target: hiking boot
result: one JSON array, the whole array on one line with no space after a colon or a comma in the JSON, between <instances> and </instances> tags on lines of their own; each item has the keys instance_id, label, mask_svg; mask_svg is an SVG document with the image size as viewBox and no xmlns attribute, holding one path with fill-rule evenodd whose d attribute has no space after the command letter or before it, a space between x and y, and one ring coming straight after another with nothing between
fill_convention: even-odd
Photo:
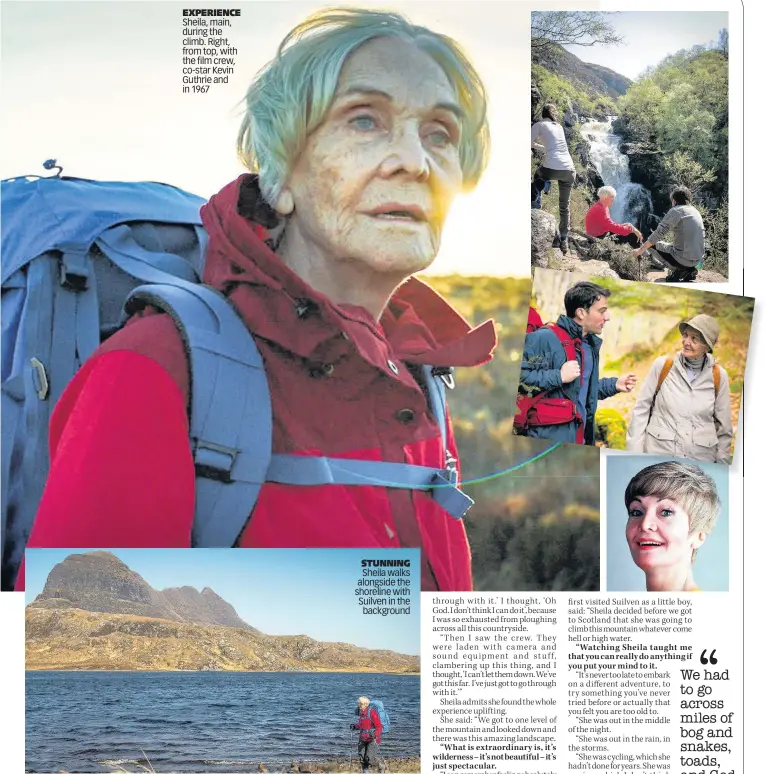
<instances>
[{"instance_id":1,"label":"hiking boot","mask_svg":"<svg viewBox=\"0 0 765 774\"><path fill-rule=\"evenodd\" d=\"M569 249L569 247L568 238L562 238L564 239L560 239L560 241L559 248L564 255L568 253Z\"/></svg>"},{"instance_id":2,"label":"hiking boot","mask_svg":"<svg viewBox=\"0 0 765 774\"><path fill-rule=\"evenodd\" d=\"M697 270L694 268L676 268L668 275L665 281L674 283L685 282L693 282L697 276Z\"/></svg>"}]
</instances>

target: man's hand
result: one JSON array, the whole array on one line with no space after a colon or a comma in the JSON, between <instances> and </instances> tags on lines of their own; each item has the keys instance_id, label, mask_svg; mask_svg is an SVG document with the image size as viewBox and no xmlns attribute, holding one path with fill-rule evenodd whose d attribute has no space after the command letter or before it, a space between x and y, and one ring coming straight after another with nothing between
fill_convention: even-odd
<instances>
[{"instance_id":1,"label":"man's hand","mask_svg":"<svg viewBox=\"0 0 765 774\"><path fill-rule=\"evenodd\" d=\"M580 377L581 371L579 363L575 360L569 360L561 368L561 379L563 384L567 384Z\"/></svg>"},{"instance_id":2,"label":"man's hand","mask_svg":"<svg viewBox=\"0 0 765 774\"><path fill-rule=\"evenodd\" d=\"M628 374L621 376L617 379L616 386L617 390L624 393L631 392L637 382L637 376L633 373L628 373Z\"/></svg>"}]
</instances>

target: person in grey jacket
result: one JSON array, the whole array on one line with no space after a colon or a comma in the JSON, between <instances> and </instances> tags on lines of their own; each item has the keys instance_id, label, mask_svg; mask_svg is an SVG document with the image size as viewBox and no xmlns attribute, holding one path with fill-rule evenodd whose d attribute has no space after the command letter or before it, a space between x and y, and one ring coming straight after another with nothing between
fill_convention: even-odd
<instances>
[{"instance_id":1,"label":"person in grey jacket","mask_svg":"<svg viewBox=\"0 0 765 774\"><path fill-rule=\"evenodd\" d=\"M679 325L682 341L682 351L672 357L672 364L657 392L659 378L669 357L660 357L655 360L639 394L631 415L626 444L627 451L664 454L704 461L730 463L730 453L733 436L729 379L727 372L715 360L711 353L719 337L719 326L712 316L701 314ZM715 385L715 369L719 375Z\"/></svg>"},{"instance_id":2,"label":"person in grey jacket","mask_svg":"<svg viewBox=\"0 0 765 774\"><path fill-rule=\"evenodd\" d=\"M619 392L630 392L637 381L633 372L619 377L599 378L599 351L603 340L598 336L609 319L608 304L609 290L587 281L577 283L568 289L564 297L566 313L558 318L557 325L565 331L577 345L577 360L568 360L564 347L554 332L548 327L542 327L526 336L521 367L520 392L531 395L545 390L549 398L568 399L574 403L579 418L563 424L534 425L526 430L527 436L576 443L578 426L584 425L583 444L595 445L594 419L598 401L614 396Z\"/></svg>"},{"instance_id":3,"label":"person in grey jacket","mask_svg":"<svg viewBox=\"0 0 765 774\"><path fill-rule=\"evenodd\" d=\"M696 265L702 260L704 253L705 232L701 214L691 203L692 197L690 190L682 186L673 190L671 194L672 207L643 245L632 252L639 259L649 248L653 247L661 262L672 269L666 279L667 282L692 282L697 276ZM662 241L671 230L673 234L673 243Z\"/></svg>"}]
</instances>

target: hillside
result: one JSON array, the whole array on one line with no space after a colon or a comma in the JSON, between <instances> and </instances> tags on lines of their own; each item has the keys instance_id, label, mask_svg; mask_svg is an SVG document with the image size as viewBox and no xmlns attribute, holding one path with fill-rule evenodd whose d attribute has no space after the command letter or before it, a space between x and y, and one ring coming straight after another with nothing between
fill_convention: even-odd
<instances>
[{"instance_id":1,"label":"hillside","mask_svg":"<svg viewBox=\"0 0 765 774\"><path fill-rule=\"evenodd\" d=\"M320 642L304 635L272 636L234 627L208 626L130 615L91 612L73 608L54 610L30 606L26 609L26 670L120 670L171 671L178 670L211 671L307 671L419 673L419 658L387 651L370 650L343 643Z\"/></svg>"},{"instance_id":2,"label":"hillside","mask_svg":"<svg viewBox=\"0 0 765 774\"><path fill-rule=\"evenodd\" d=\"M630 79L608 68L598 65L585 62L571 52L556 44L549 44L539 56L535 63L558 76L566 80L575 87L585 92L592 98L600 96L606 96L613 100L625 94L632 83Z\"/></svg>"},{"instance_id":3,"label":"hillside","mask_svg":"<svg viewBox=\"0 0 765 774\"><path fill-rule=\"evenodd\" d=\"M43 591L26 608L26 669L31 670L162 670L295 671L332 671L418 673L420 658L381 650L370 650L343 643L320 642L304 635L275 636L263 634L240 618L233 607L208 587L201 592L189 586L158 591L110 552L96 551L71 555L51 569Z\"/></svg>"},{"instance_id":4,"label":"hillside","mask_svg":"<svg viewBox=\"0 0 765 774\"><path fill-rule=\"evenodd\" d=\"M94 551L82 554L72 554L51 570L43 590L29 606L48 609L75 608L93 612L124 614L182 622L235 627L257 631L239 617L233 607L208 587L201 592L189 586L156 591L137 573L131 570L113 554L103 551Z\"/></svg>"}]
</instances>

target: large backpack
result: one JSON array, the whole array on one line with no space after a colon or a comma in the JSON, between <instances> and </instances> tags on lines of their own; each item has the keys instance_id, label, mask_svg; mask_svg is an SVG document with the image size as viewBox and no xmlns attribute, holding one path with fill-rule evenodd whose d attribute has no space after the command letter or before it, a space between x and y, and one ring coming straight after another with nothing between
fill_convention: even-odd
<instances>
[{"instance_id":1,"label":"large backpack","mask_svg":"<svg viewBox=\"0 0 765 774\"><path fill-rule=\"evenodd\" d=\"M382 733L387 733L390 729L390 719L388 714L383 705L382 700L370 700L370 707L375 709L382 724Z\"/></svg>"},{"instance_id":2,"label":"large backpack","mask_svg":"<svg viewBox=\"0 0 765 774\"><path fill-rule=\"evenodd\" d=\"M454 518L462 518L473 501L457 488L456 463L447 450L445 469L397 463L271 454L272 420L269 387L255 340L225 297L201 283L207 239L199 211L205 200L172 186L156 183L102 182L66 177L12 179L2 182L2 489L2 589L12 589L49 470L48 427L52 408L79 367L102 342L120 328L130 314L148 304L166 311L174 320L187 348L191 373L190 440L197 475L192 546L233 547L252 512L264 481L306 486L326 484L367 485L426 490ZM453 386L451 371L424 366L419 375L446 446L446 385Z\"/></svg>"},{"instance_id":3,"label":"large backpack","mask_svg":"<svg viewBox=\"0 0 765 774\"><path fill-rule=\"evenodd\" d=\"M584 443L584 420L579 411L576 401L570 398L549 398L549 390L541 390L533 394L525 393L519 385L516 401L516 413L514 417L514 428L518 434L527 434L529 427L576 423L576 443ZM581 339L571 337L564 329L553 323L542 324L542 319L537 310L530 306L527 322L527 336L544 326L552 331L558 339L565 352L567 361L578 361L584 357ZM584 374L584 363L582 363L579 385L583 384Z\"/></svg>"}]
</instances>

